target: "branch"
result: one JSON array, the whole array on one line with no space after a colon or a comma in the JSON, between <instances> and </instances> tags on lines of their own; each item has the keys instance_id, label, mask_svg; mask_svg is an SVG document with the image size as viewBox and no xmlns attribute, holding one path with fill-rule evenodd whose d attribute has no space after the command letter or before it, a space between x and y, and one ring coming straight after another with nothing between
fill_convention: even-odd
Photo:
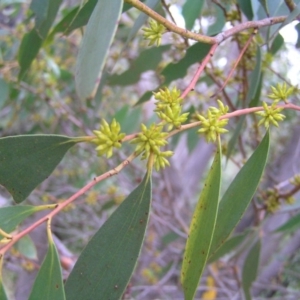
<instances>
[{"instance_id":1,"label":"branch","mask_svg":"<svg viewBox=\"0 0 300 300\"><path fill-rule=\"evenodd\" d=\"M254 36L257 32L257 29L255 29L244 46L233 66L226 79L223 84L215 94L211 96L211 98L215 97L218 94L224 89L231 77L239 62L250 44Z\"/></svg>"},{"instance_id":2,"label":"branch","mask_svg":"<svg viewBox=\"0 0 300 300\"><path fill-rule=\"evenodd\" d=\"M186 38L192 39L196 41L205 43L210 44L218 44L222 42L229 37L239 32L252 28L259 28L279 23L283 23L287 16L282 16L267 18L262 20L256 21L250 21L243 23L223 32L219 33L217 36L213 37L208 36L192 32L188 30L181 28L177 26L160 15L154 11L146 5L138 0L124 0L125 2L130 4L139 10L158 22L166 27L170 31L178 34Z\"/></svg>"},{"instance_id":3,"label":"branch","mask_svg":"<svg viewBox=\"0 0 300 300\"><path fill-rule=\"evenodd\" d=\"M99 182L112 176L116 175L135 158L137 155L135 152L115 168L110 170L103 174L99 176L94 178L94 179L65 201L56 205L55 209L22 231L14 236L11 237L11 241L4 246L0 250L0 260L6 251L7 251L19 240L24 236L36 228L43 223L47 221L47 222L51 219L68 205L78 198L78 197L82 195L92 187Z\"/></svg>"},{"instance_id":4,"label":"branch","mask_svg":"<svg viewBox=\"0 0 300 300\"><path fill-rule=\"evenodd\" d=\"M254 28L258 29L259 28L269 26L280 23L284 22L286 18L286 16L279 16L277 17L272 17L264 19L257 21L250 21L237 25L232 28L220 33L214 38L216 43L220 43L231 36L232 36L237 33L247 29Z\"/></svg>"},{"instance_id":5,"label":"branch","mask_svg":"<svg viewBox=\"0 0 300 300\"><path fill-rule=\"evenodd\" d=\"M209 52L204 59L200 64L198 69L191 82L188 86L184 91L181 96L181 98L185 98L188 93L192 90L194 90L196 84L202 72L210 59L214 54L215 51L218 46L218 44L214 44L211 48Z\"/></svg>"},{"instance_id":6,"label":"branch","mask_svg":"<svg viewBox=\"0 0 300 300\"><path fill-rule=\"evenodd\" d=\"M183 37L189 38L197 41L210 44L214 44L216 40L212 37L207 36L191 32L191 31L181 28L177 26L160 15L151 9L146 5L138 0L125 0L125 1L146 14L158 22L166 27L169 31L174 32L182 36Z\"/></svg>"}]
</instances>

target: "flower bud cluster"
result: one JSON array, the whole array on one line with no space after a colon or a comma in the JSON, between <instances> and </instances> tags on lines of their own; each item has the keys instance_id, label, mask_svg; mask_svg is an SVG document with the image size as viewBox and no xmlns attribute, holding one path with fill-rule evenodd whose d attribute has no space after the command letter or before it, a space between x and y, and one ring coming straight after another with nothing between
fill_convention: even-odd
<instances>
[{"instance_id":1,"label":"flower bud cluster","mask_svg":"<svg viewBox=\"0 0 300 300\"><path fill-rule=\"evenodd\" d=\"M285 203L290 205L294 203L295 202L295 198L291 195L287 197L281 197L277 189L272 189L270 188L266 191L264 199L267 211L271 213L274 213L279 210L281 203L280 199L284 201Z\"/></svg>"},{"instance_id":2,"label":"flower bud cluster","mask_svg":"<svg viewBox=\"0 0 300 300\"><path fill-rule=\"evenodd\" d=\"M219 100L217 100L219 107L220 108L213 107L209 107L208 111L207 111L206 115L202 115L198 114L196 115L197 119L201 121L201 126L203 127L198 130L198 133L204 133L205 137L208 142L212 141L212 142L216 141L217 138L219 134L228 132L229 131L224 128L223 127L227 125L228 121L228 119L224 119L220 120L220 117L228 112L228 106L226 106Z\"/></svg>"},{"instance_id":3,"label":"flower bud cluster","mask_svg":"<svg viewBox=\"0 0 300 300\"><path fill-rule=\"evenodd\" d=\"M99 146L95 147L97 151L99 156L104 155L108 156L107 157L107 158L111 157L113 153L113 148L120 148L121 146L121 140L125 137L125 133L120 133L121 127L120 129L120 125L114 118L110 125L103 119L99 130L95 130L93 131L96 137L91 141Z\"/></svg>"},{"instance_id":4,"label":"flower bud cluster","mask_svg":"<svg viewBox=\"0 0 300 300\"><path fill-rule=\"evenodd\" d=\"M271 86L272 92L272 93L268 95L269 98L274 100L275 105L276 104L281 101L287 102L288 97L292 95L294 91L294 87L287 88L286 82L282 83L284 84L280 84L278 83L276 87Z\"/></svg>"},{"instance_id":5,"label":"flower bud cluster","mask_svg":"<svg viewBox=\"0 0 300 300\"><path fill-rule=\"evenodd\" d=\"M255 113L263 118L259 121L258 126L259 126L262 124L264 124L267 129L270 125L275 125L277 128L278 126L278 121L282 121L285 117L284 115L280 113L283 109L284 108L281 108L277 107L276 102L272 103L271 107L270 105L269 107L266 102L263 102L263 105L264 111L260 111Z\"/></svg>"},{"instance_id":6,"label":"flower bud cluster","mask_svg":"<svg viewBox=\"0 0 300 300\"><path fill-rule=\"evenodd\" d=\"M141 132L130 143L137 144L135 152L138 154L142 154L142 159L148 159L151 153L153 155L154 167L158 170L167 166L169 166L169 162L166 158L173 155L173 151L167 151L163 152L159 149L167 144L166 137L168 133L162 132L163 126L161 125L151 124L148 129L144 124L141 124Z\"/></svg>"},{"instance_id":7,"label":"flower bud cluster","mask_svg":"<svg viewBox=\"0 0 300 300\"><path fill-rule=\"evenodd\" d=\"M187 120L189 113L182 113L182 106L181 104L183 100L180 96L180 92L176 87L171 90L167 88L161 89L156 93L154 93L155 99L159 101L156 103L156 107L155 111L160 119L163 121L163 125L168 124L167 131L171 130L173 127L180 128L181 124Z\"/></svg>"},{"instance_id":8,"label":"flower bud cluster","mask_svg":"<svg viewBox=\"0 0 300 300\"><path fill-rule=\"evenodd\" d=\"M144 33L143 35L145 39L149 40L149 44L148 45L150 46L154 44L156 44L156 46L159 46L161 44L162 34L165 33L165 27L161 24L154 20L150 20L149 23L149 25L150 27L143 28Z\"/></svg>"}]
</instances>

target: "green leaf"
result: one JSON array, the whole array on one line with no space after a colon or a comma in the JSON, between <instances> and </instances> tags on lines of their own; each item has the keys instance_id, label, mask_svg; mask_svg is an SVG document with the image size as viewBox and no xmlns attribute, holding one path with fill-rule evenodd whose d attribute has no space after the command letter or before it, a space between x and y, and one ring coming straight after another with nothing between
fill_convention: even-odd
<instances>
[{"instance_id":1,"label":"green leaf","mask_svg":"<svg viewBox=\"0 0 300 300\"><path fill-rule=\"evenodd\" d=\"M19 79L22 79L26 72L29 68L32 62L35 58L38 53L43 41L35 29L32 29L30 32L25 34L21 42L18 55L18 61L20 66Z\"/></svg>"},{"instance_id":2,"label":"green leaf","mask_svg":"<svg viewBox=\"0 0 300 300\"><path fill-rule=\"evenodd\" d=\"M135 61L132 62L130 68L126 71L119 75L113 75L108 78L108 85L116 85L125 86L134 84L139 81L141 74L149 70L154 70L161 61L162 60L162 56L164 52L170 49L170 45L163 45L165 46L155 47L142 51Z\"/></svg>"},{"instance_id":3,"label":"green leaf","mask_svg":"<svg viewBox=\"0 0 300 300\"><path fill-rule=\"evenodd\" d=\"M79 9L76 13L75 19L74 17L72 20L73 21L69 23L71 24L68 24L67 28L64 32L64 34L68 35L74 30L81 27L85 26L88 22L93 12L98 1L98 0L89 0L80 8L79 6L78 10ZM66 21L70 20L71 17L69 17ZM99 1L100 3L101 1L101 0Z\"/></svg>"},{"instance_id":4,"label":"green leaf","mask_svg":"<svg viewBox=\"0 0 300 300\"><path fill-rule=\"evenodd\" d=\"M142 245L148 221L150 211L151 193L151 176L147 173L140 184L122 203L93 237L81 254L68 279L65 288L67 299L99 299L100 294L102 299L120 299L129 281L137 262Z\"/></svg>"},{"instance_id":5,"label":"green leaf","mask_svg":"<svg viewBox=\"0 0 300 300\"><path fill-rule=\"evenodd\" d=\"M49 31L55 19L58 12L60 6L62 2L62 0L53 0L49 1L49 6L47 11L47 15L45 19L40 24L36 23L35 26L35 30L36 28L37 32L43 40L46 38Z\"/></svg>"},{"instance_id":6,"label":"green leaf","mask_svg":"<svg viewBox=\"0 0 300 300\"><path fill-rule=\"evenodd\" d=\"M161 75L165 77L165 80L164 85L169 85L169 83L179 78L184 78L187 72L187 69L193 64L197 62L199 62L200 63L203 58L207 55L211 47L211 45L199 42L188 48L186 52L186 54L180 61L176 63L172 63L166 66L166 68L162 71Z\"/></svg>"},{"instance_id":7,"label":"green leaf","mask_svg":"<svg viewBox=\"0 0 300 300\"><path fill-rule=\"evenodd\" d=\"M211 263L217 260L222 257L228 253L232 251L236 248L242 243L249 232L248 231L242 234L238 234L232 237L225 242L213 255L209 257L209 263Z\"/></svg>"},{"instance_id":8,"label":"green leaf","mask_svg":"<svg viewBox=\"0 0 300 300\"><path fill-rule=\"evenodd\" d=\"M77 6L74 10L75 11L72 10L69 15L68 15L59 22L55 28L53 33L62 32L64 32L64 34L68 35L74 30L84 26L87 24L96 5L98 1L99 0L89 0L81 7ZM124 3L122 13L126 12L128 9L133 8L131 4ZM144 0L143 1L140 2L144 2Z\"/></svg>"},{"instance_id":9,"label":"green leaf","mask_svg":"<svg viewBox=\"0 0 300 300\"><path fill-rule=\"evenodd\" d=\"M192 0L186 0L185 3L182 8L182 14L185 20L186 28L190 30L191 29L192 29L196 19L200 16L201 12L204 2L204 0L200 0L196 1Z\"/></svg>"},{"instance_id":10,"label":"green leaf","mask_svg":"<svg viewBox=\"0 0 300 300\"><path fill-rule=\"evenodd\" d=\"M185 300L193 299L203 271L207 261L212 239L214 232L218 209L221 175L221 150L220 143L218 143L218 149L205 183L191 221L189 232L184 255L181 273L181 282L184 290Z\"/></svg>"},{"instance_id":11,"label":"green leaf","mask_svg":"<svg viewBox=\"0 0 300 300\"><path fill-rule=\"evenodd\" d=\"M245 116L241 116L236 126L235 127L234 131L231 138L230 139L228 143L228 145L226 155L227 161L229 157L230 157L233 150L236 144L241 131L243 127L246 116L244 115Z\"/></svg>"},{"instance_id":12,"label":"green leaf","mask_svg":"<svg viewBox=\"0 0 300 300\"><path fill-rule=\"evenodd\" d=\"M206 35L212 36L217 34L220 33L225 25L226 21L223 10L218 6L214 3L212 3L214 6L216 12L214 13L216 22L209 26Z\"/></svg>"},{"instance_id":13,"label":"green leaf","mask_svg":"<svg viewBox=\"0 0 300 300\"><path fill-rule=\"evenodd\" d=\"M259 105L262 88L263 82L263 73L262 71L259 75L259 82L254 97L249 104L249 107L255 107Z\"/></svg>"},{"instance_id":14,"label":"green leaf","mask_svg":"<svg viewBox=\"0 0 300 300\"><path fill-rule=\"evenodd\" d=\"M153 96L153 92L152 91L148 91L144 93L140 99L136 102L134 106L140 105L141 104L150 100L150 98Z\"/></svg>"},{"instance_id":15,"label":"green leaf","mask_svg":"<svg viewBox=\"0 0 300 300\"><path fill-rule=\"evenodd\" d=\"M39 211L38 206L10 206L8 207L1 207L0 210L0 228L7 233L9 233L15 230L17 226L29 216L34 213L38 211ZM0 236L1 238L1 233Z\"/></svg>"},{"instance_id":16,"label":"green leaf","mask_svg":"<svg viewBox=\"0 0 300 300\"><path fill-rule=\"evenodd\" d=\"M34 242L32 240L29 235L26 235L20 239L16 244L16 247L21 254L25 257L29 258L30 259L36 260L38 259L37 252Z\"/></svg>"},{"instance_id":17,"label":"green leaf","mask_svg":"<svg viewBox=\"0 0 300 300\"><path fill-rule=\"evenodd\" d=\"M193 129L188 130L187 135L187 144L189 152L190 154L196 146L199 140L199 134L197 133L197 129L193 128Z\"/></svg>"},{"instance_id":18,"label":"green leaf","mask_svg":"<svg viewBox=\"0 0 300 300\"><path fill-rule=\"evenodd\" d=\"M242 217L252 199L257 188L264 170L267 161L269 148L269 132L268 130L263 139L257 148L236 176L225 193L220 202L215 231L210 251L210 256L214 254L219 247L224 243L236 226Z\"/></svg>"},{"instance_id":19,"label":"green leaf","mask_svg":"<svg viewBox=\"0 0 300 300\"><path fill-rule=\"evenodd\" d=\"M47 18L47 14L49 6L49 0L32 0L31 4L30 5L30 9L34 12L35 16L35 22L36 26L40 26L41 23Z\"/></svg>"},{"instance_id":20,"label":"green leaf","mask_svg":"<svg viewBox=\"0 0 300 300\"><path fill-rule=\"evenodd\" d=\"M295 46L297 47L295 48L300 48L300 23L299 23L295 25L295 28L298 34L297 42Z\"/></svg>"},{"instance_id":21,"label":"green leaf","mask_svg":"<svg viewBox=\"0 0 300 300\"><path fill-rule=\"evenodd\" d=\"M284 21L284 22L278 25L277 31L278 31L285 26L293 21L296 17L300 15L300 3L298 3L298 4L294 9L293 11L289 13L287 17ZM284 10L287 10L286 4L284 2L283 4ZM282 13L278 13L281 15L282 15ZM270 31L272 32L276 31L274 30L275 31ZM283 12L284 14L284 11Z\"/></svg>"},{"instance_id":22,"label":"green leaf","mask_svg":"<svg viewBox=\"0 0 300 300\"><path fill-rule=\"evenodd\" d=\"M79 141L73 138L57 135L23 135L19 136L16 136L0 138L0 184L4 186L9 192L18 204L27 198L34 188L48 177L61 160L67 151Z\"/></svg>"},{"instance_id":23,"label":"green leaf","mask_svg":"<svg viewBox=\"0 0 300 300\"><path fill-rule=\"evenodd\" d=\"M259 0L259 2L262 6L267 16L269 16L269 12L267 0ZM253 1L255 2L258 0L252 0L253 3Z\"/></svg>"},{"instance_id":24,"label":"green leaf","mask_svg":"<svg viewBox=\"0 0 300 300\"><path fill-rule=\"evenodd\" d=\"M242 11L249 21L251 21L252 20L254 16L253 13L251 0L238 0L238 4L240 7Z\"/></svg>"},{"instance_id":25,"label":"green leaf","mask_svg":"<svg viewBox=\"0 0 300 300\"><path fill-rule=\"evenodd\" d=\"M2 277L0 274L0 299L3 300L8 300L3 284Z\"/></svg>"},{"instance_id":26,"label":"green leaf","mask_svg":"<svg viewBox=\"0 0 300 300\"><path fill-rule=\"evenodd\" d=\"M259 239L250 250L245 260L242 273L242 284L246 300L251 300L252 298L251 299L250 289L252 284L256 278L258 269L260 253L261 243Z\"/></svg>"},{"instance_id":27,"label":"green leaf","mask_svg":"<svg viewBox=\"0 0 300 300\"><path fill-rule=\"evenodd\" d=\"M300 214L297 214L290 219L284 224L276 229L275 232L285 232L283 231L291 232L299 228L300 226Z\"/></svg>"},{"instance_id":28,"label":"green leaf","mask_svg":"<svg viewBox=\"0 0 300 300\"><path fill-rule=\"evenodd\" d=\"M37 21L34 28L28 33L24 35L19 50L18 59L20 67L19 80L23 78L24 75L29 68L32 62L38 53L43 41L46 37L54 21L60 6L63 0L55 0L47 1L43 0L43 4L49 7L41 9L36 7L42 5L36 1L33 2L34 11L38 13L37 17Z\"/></svg>"},{"instance_id":29,"label":"green leaf","mask_svg":"<svg viewBox=\"0 0 300 300\"><path fill-rule=\"evenodd\" d=\"M5 290L3 283L2 270L3 260L3 256L0 256L0 299L3 300L8 300Z\"/></svg>"},{"instance_id":30,"label":"green leaf","mask_svg":"<svg viewBox=\"0 0 300 300\"><path fill-rule=\"evenodd\" d=\"M115 115L114 117L120 124L123 132L133 132L137 129L141 115L141 108L139 107L135 107L133 108L127 105L124 105Z\"/></svg>"},{"instance_id":31,"label":"green leaf","mask_svg":"<svg viewBox=\"0 0 300 300\"><path fill-rule=\"evenodd\" d=\"M62 300L66 299L63 285L61 269L59 256L56 249L55 245L52 240L49 244L49 247L46 255L33 286L31 293L28 300L40 300L42 295L42 300Z\"/></svg>"},{"instance_id":32,"label":"green leaf","mask_svg":"<svg viewBox=\"0 0 300 300\"><path fill-rule=\"evenodd\" d=\"M277 35L273 41L271 46L270 51L273 54L271 55L275 55L277 53L284 43L284 40L281 34L280 33L278 34Z\"/></svg>"},{"instance_id":33,"label":"green leaf","mask_svg":"<svg viewBox=\"0 0 300 300\"><path fill-rule=\"evenodd\" d=\"M8 83L6 83L1 77L0 79L0 109L4 104L7 99L8 99L9 93L9 87Z\"/></svg>"},{"instance_id":34,"label":"green leaf","mask_svg":"<svg viewBox=\"0 0 300 300\"><path fill-rule=\"evenodd\" d=\"M48 34L47 41L49 42L53 40L55 34L58 33L65 33L69 28L69 27L74 20L77 16L80 10L80 6L76 6L65 15L58 24L55 25L55 26L49 35Z\"/></svg>"},{"instance_id":35,"label":"green leaf","mask_svg":"<svg viewBox=\"0 0 300 300\"><path fill-rule=\"evenodd\" d=\"M249 104L255 96L257 89L259 85L260 80L261 68L261 63L262 59L261 50L259 46L257 46L256 59L255 67L251 74L250 80L250 84L247 95L246 99L246 103Z\"/></svg>"},{"instance_id":36,"label":"green leaf","mask_svg":"<svg viewBox=\"0 0 300 300\"><path fill-rule=\"evenodd\" d=\"M82 40L77 59L76 64L75 82L78 96L82 99L86 99L95 93L99 84L102 70L111 44L117 28L123 2L122 0L113 0L109 1L99 0L88 22L85 33Z\"/></svg>"}]
</instances>

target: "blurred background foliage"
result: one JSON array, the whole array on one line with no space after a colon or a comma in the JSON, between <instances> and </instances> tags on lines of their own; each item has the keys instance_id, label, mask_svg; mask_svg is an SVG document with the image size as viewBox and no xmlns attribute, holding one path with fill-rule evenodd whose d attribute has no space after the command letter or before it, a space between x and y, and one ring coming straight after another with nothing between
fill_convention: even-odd
<instances>
[{"instance_id":1,"label":"blurred background foliage","mask_svg":"<svg viewBox=\"0 0 300 300\"><path fill-rule=\"evenodd\" d=\"M92 130L98 129L102 117L109 121L115 118L121 123L122 131L128 134L138 132L141 124L154 121L152 92L165 85L183 90L191 80L199 62L207 52L209 46L188 40L169 32L165 34L160 47L148 47L140 28L147 24L147 17L125 3L114 40L95 96L83 102L76 96L74 80L74 66L84 27L97 1L64 0L60 2L58 13L49 26L45 39L24 46L24 36L32 31L38 22L30 6L37 1L15 0L1 0L0 5L0 137L24 134L58 134L72 136L92 135ZM299 114L286 110L286 119L279 129L272 130L269 163L260 187L234 235L211 261L201 281L198 292L202 299L241 299L241 289L246 276L256 271L254 266L259 258L258 270L251 294L256 298L300 299L299 277L300 261L300 197L298 192L300 168L300 131ZM214 146L208 144L192 130L173 137L168 148L176 152L171 161L171 167L160 173L154 173L153 205L146 239L138 266L124 297L135 299L183 299L179 278L184 247L191 215L213 154ZM225 90L217 96L232 108L244 108L251 99L254 107L269 94L271 85L284 82L297 88L299 81L299 22L289 27L296 37L293 43L285 41L286 37L273 30L261 29L250 45ZM90 238L128 194L142 180L144 164L136 160L118 175L100 183L53 220L53 231L66 278L78 255ZM193 9L193 1L147 1L147 4L163 16L197 32L212 35L248 19L259 19L267 16L262 3L268 3L271 16L289 14L284 1L243 1L254 4L251 11L240 1L199 1L198 12ZM37 188L26 200L26 204L56 203L66 199L94 177L114 167L128 156L134 148L127 144L109 160L99 157L90 145L81 144L72 148L52 175ZM202 111L216 102L211 97L221 86L248 37L249 32L242 32L223 42L210 62L195 88L185 100L184 110L189 112ZM26 299L30 290L29 280L33 279L46 250L42 231L38 229L15 246L5 264L4 282L12 299ZM224 192L244 161L249 157L263 136L263 129L258 128L255 116L229 120L229 133L222 138L224 154L222 191ZM4 188L0 187L0 206L10 205L14 202ZM19 68L26 52L37 53L30 66ZM299 103L299 93L289 101ZM280 197L292 191L290 197ZM286 224L291 217L294 222ZM285 224L282 230L274 231Z\"/></svg>"}]
</instances>

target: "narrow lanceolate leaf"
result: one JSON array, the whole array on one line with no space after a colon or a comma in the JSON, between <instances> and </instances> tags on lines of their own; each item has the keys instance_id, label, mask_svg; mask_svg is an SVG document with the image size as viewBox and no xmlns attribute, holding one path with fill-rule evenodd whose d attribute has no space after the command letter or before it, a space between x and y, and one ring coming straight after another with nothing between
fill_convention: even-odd
<instances>
[{"instance_id":1,"label":"narrow lanceolate leaf","mask_svg":"<svg viewBox=\"0 0 300 300\"><path fill-rule=\"evenodd\" d=\"M246 233L236 235L227 240L213 255L209 257L209 261L207 262L211 263L215 261L234 250L235 249L242 243L249 232L250 231L244 232Z\"/></svg>"},{"instance_id":2,"label":"narrow lanceolate leaf","mask_svg":"<svg viewBox=\"0 0 300 300\"><path fill-rule=\"evenodd\" d=\"M81 99L85 99L94 94L100 81L100 74L104 65L107 54L117 28L123 2L122 0L113 0L109 1L99 0L88 22L83 38L76 63L76 69L75 78L77 94Z\"/></svg>"},{"instance_id":3,"label":"narrow lanceolate leaf","mask_svg":"<svg viewBox=\"0 0 300 300\"><path fill-rule=\"evenodd\" d=\"M63 283L60 263L59 256L55 244L51 241L45 258L39 271L37 277L35 281L30 295L29 300L40 300L42 296L42 300L66 300L65 295Z\"/></svg>"},{"instance_id":4,"label":"narrow lanceolate leaf","mask_svg":"<svg viewBox=\"0 0 300 300\"><path fill-rule=\"evenodd\" d=\"M254 16L252 6L251 0L238 0L238 4L240 7L242 11L245 15L249 21L253 19Z\"/></svg>"},{"instance_id":5,"label":"narrow lanceolate leaf","mask_svg":"<svg viewBox=\"0 0 300 300\"><path fill-rule=\"evenodd\" d=\"M18 61L20 66L19 79L21 79L29 68L32 62L38 53L40 48L50 29L54 21L60 6L63 0L45 0L41 1L35 0L32 3L31 7L34 11L36 15L36 21L35 26L30 32L25 34L21 42L18 55Z\"/></svg>"},{"instance_id":6,"label":"narrow lanceolate leaf","mask_svg":"<svg viewBox=\"0 0 300 300\"><path fill-rule=\"evenodd\" d=\"M185 20L187 30L188 29L192 29L196 19L199 17L200 17L201 12L204 2L204 0L200 0L196 1L192 0L187 0L183 6L182 10L182 14Z\"/></svg>"},{"instance_id":7,"label":"narrow lanceolate leaf","mask_svg":"<svg viewBox=\"0 0 300 300\"><path fill-rule=\"evenodd\" d=\"M2 300L6 300L8 299L4 288L2 274L2 273L3 257L4 256L0 257L0 299Z\"/></svg>"},{"instance_id":8,"label":"narrow lanceolate leaf","mask_svg":"<svg viewBox=\"0 0 300 300\"><path fill-rule=\"evenodd\" d=\"M4 232L9 233L15 230L17 226L29 216L39 210L38 206L33 206L25 205L23 206L17 206L1 207L0 210L0 227ZM2 237L1 233L0 235L0 239Z\"/></svg>"},{"instance_id":9,"label":"narrow lanceolate leaf","mask_svg":"<svg viewBox=\"0 0 300 300\"><path fill-rule=\"evenodd\" d=\"M286 231L287 232L291 232L299 228L300 226L300 214L298 214L294 216L281 226L276 229L275 232L282 232Z\"/></svg>"},{"instance_id":10,"label":"narrow lanceolate leaf","mask_svg":"<svg viewBox=\"0 0 300 300\"><path fill-rule=\"evenodd\" d=\"M225 193L220 202L216 225L213 239L210 251L210 256L215 253L218 248L224 243L236 226L242 217L252 199L257 188L264 170L267 161L269 148L269 132L268 130L260 144L246 163L241 169Z\"/></svg>"},{"instance_id":11,"label":"narrow lanceolate leaf","mask_svg":"<svg viewBox=\"0 0 300 300\"><path fill-rule=\"evenodd\" d=\"M6 300L8 299L5 292L2 280L2 278L0 278L0 299L2 300Z\"/></svg>"},{"instance_id":12,"label":"narrow lanceolate leaf","mask_svg":"<svg viewBox=\"0 0 300 300\"><path fill-rule=\"evenodd\" d=\"M247 94L246 101L248 105L250 103L253 98L254 100L255 95L259 85L261 73L261 64L262 58L261 51L260 47L257 46L256 59L255 67L252 73L251 72L250 82L250 86Z\"/></svg>"},{"instance_id":13,"label":"narrow lanceolate leaf","mask_svg":"<svg viewBox=\"0 0 300 300\"><path fill-rule=\"evenodd\" d=\"M259 239L250 250L245 260L242 273L242 284L246 300L252 300L250 290L252 284L256 278L259 264L259 262L261 243Z\"/></svg>"},{"instance_id":14,"label":"narrow lanceolate leaf","mask_svg":"<svg viewBox=\"0 0 300 300\"><path fill-rule=\"evenodd\" d=\"M181 282L184 290L185 300L193 299L203 271L207 261L210 247L214 231L218 208L221 177L221 149L219 143L217 152L202 191L191 221L183 262L181 273Z\"/></svg>"},{"instance_id":15,"label":"narrow lanceolate leaf","mask_svg":"<svg viewBox=\"0 0 300 300\"><path fill-rule=\"evenodd\" d=\"M9 192L17 203L22 202L31 193L34 188L48 177L61 160L67 151L78 142L76 139L64 136L56 135L22 135L20 136L16 136L0 138L0 184L4 186Z\"/></svg>"},{"instance_id":16,"label":"narrow lanceolate leaf","mask_svg":"<svg viewBox=\"0 0 300 300\"><path fill-rule=\"evenodd\" d=\"M71 300L76 299L86 299L90 300L97 299L119 299L121 298L135 268L143 242L149 216L151 197L151 179L149 174L146 174L143 180L140 184L122 203L95 235L88 244L81 254L70 275L66 283L65 289L67 299Z\"/></svg>"}]
</instances>

